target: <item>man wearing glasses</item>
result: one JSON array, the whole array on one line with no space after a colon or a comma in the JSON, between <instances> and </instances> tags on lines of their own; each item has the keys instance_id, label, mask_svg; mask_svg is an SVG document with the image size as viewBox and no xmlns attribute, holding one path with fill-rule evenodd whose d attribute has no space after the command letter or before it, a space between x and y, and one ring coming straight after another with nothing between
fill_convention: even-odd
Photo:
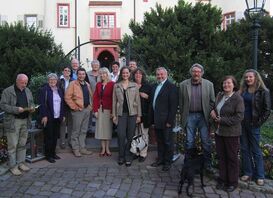
<instances>
[{"instance_id":1,"label":"man wearing glasses","mask_svg":"<svg viewBox=\"0 0 273 198\"><path fill-rule=\"evenodd\" d=\"M65 114L67 114L63 117L67 118L61 123L60 130L60 147L61 149L65 149L66 145L65 139L66 133L67 130L67 141L68 145L70 145L72 125L72 121L71 112L67 104L65 102L65 110L66 108ZM71 74L71 70L69 66L65 66L63 69L62 74L60 77L59 84L60 87L63 91L64 94L69 84L72 80L70 76Z\"/></svg>"},{"instance_id":2,"label":"man wearing glasses","mask_svg":"<svg viewBox=\"0 0 273 198\"><path fill-rule=\"evenodd\" d=\"M193 148L196 148L195 141L196 132L198 129L201 139L203 152L204 154L205 167L208 172L212 173L213 169L211 167L211 142L210 135L208 131L208 120L210 113L213 108L215 100L214 88L213 83L203 78L202 77L204 73L204 69L202 65L196 63L191 66L190 70L191 78L184 81L180 83L179 96L179 100L180 110L182 125L186 132L186 161L188 156L188 151Z\"/></svg>"}]
</instances>

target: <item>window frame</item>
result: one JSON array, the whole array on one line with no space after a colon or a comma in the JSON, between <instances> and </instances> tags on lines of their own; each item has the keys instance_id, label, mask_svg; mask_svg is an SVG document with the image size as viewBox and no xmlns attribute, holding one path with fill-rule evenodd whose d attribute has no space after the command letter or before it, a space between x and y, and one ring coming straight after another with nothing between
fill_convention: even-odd
<instances>
[{"instance_id":1,"label":"window frame","mask_svg":"<svg viewBox=\"0 0 273 198\"><path fill-rule=\"evenodd\" d=\"M28 27L28 28L32 27L32 26L34 23L31 25L29 25L27 19L31 17L36 18L36 21L34 27L37 28L39 27L38 20L38 16L35 14L28 14L24 15L24 25Z\"/></svg>"},{"instance_id":2,"label":"window frame","mask_svg":"<svg viewBox=\"0 0 273 198\"><path fill-rule=\"evenodd\" d=\"M226 30L228 26L235 22L236 22L236 15L235 11L231 12L230 12L223 14L223 29Z\"/></svg>"},{"instance_id":3,"label":"window frame","mask_svg":"<svg viewBox=\"0 0 273 198\"><path fill-rule=\"evenodd\" d=\"M57 27L60 28L70 28L70 4L68 3L57 3ZM60 9L64 7L66 7L67 11L67 24L61 24L62 21L60 20L61 16Z\"/></svg>"},{"instance_id":4,"label":"window frame","mask_svg":"<svg viewBox=\"0 0 273 198\"><path fill-rule=\"evenodd\" d=\"M95 19L94 24L95 28L100 29L112 29L116 28L116 13L114 12L96 12L95 14L94 21ZM113 26L110 26L110 16L113 16ZM101 26L98 26L98 19L99 15L101 19ZM107 24L105 27L104 22L104 17L107 16Z\"/></svg>"}]
</instances>

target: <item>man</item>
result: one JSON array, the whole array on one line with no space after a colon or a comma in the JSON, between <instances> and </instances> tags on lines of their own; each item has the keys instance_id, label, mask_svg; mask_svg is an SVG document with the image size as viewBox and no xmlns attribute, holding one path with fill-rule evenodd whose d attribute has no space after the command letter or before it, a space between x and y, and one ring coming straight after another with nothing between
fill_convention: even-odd
<instances>
[{"instance_id":1,"label":"man","mask_svg":"<svg viewBox=\"0 0 273 198\"><path fill-rule=\"evenodd\" d=\"M91 87L92 93L94 93L96 85L97 84L99 75L100 63L98 60L93 60L91 63L92 70L91 70L87 72L87 76L88 78L86 79L87 83L88 81Z\"/></svg>"},{"instance_id":2,"label":"man","mask_svg":"<svg viewBox=\"0 0 273 198\"><path fill-rule=\"evenodd\" d=\"M112 65L111 80L115 82L118 80L119 74L119 69L120 65L119 62L115 61L112 63Z\"/></svg>"},{"instance_id":3,"label":"man","mask_svg":"<svg viewBox=\"0 0 273 198\"><path fill-rule=\"evenodd\" d=\"M162 171L168 171L171 167L172 160L173 154L173 134L172 130L174 126L174 121L175 121L178 103L178 96L177 87L172 83L168 79L168 75L167 71L164 67L160 67L156 69L156 76L158 84L153 87L151 96L152 110L151 116L152 124L154 124L155 130L157 137L158 147L157 145L158 155L158 159L150 166L155 167L163 165Z\"/></svg>"},{"instance_id":4,"label":"man","mask_svg":"<svg viewBox=\"0 0 273 198\"><path fill-rule=\"evenodd\" d=\"M137 68L137 64L136 61L131 60L129 63L129 69L131 73Z\"/></svg>"},{"instance_id":5,"label":"man","mask_svg":"<svg viewBox=\"0 0 273 198\"><path fill-rule=\"evenodd\" d=\"M92 93L89 84L85 81L86 73L85 68L79 68L77 72L77 80L71 82L68 87L65 94L65 100L68 105L72 111L72 126L71 143L73 152L76 157L81 157L81 155L89 155L93 153L87 150L86 147L85 142L89 119L90 115L90 111L92 111Z\"/></svg>"},{"instance_id":6,"label":"man","mask_svg":"<svg viewBox=\"0 0 273 198\"><path fill-rule=\"evenodd\" d=\"M79 68L79 61L75 58L74 57L71 61L71 69L72 67L71 74L70 75L72 80L76 80L77 78L77 71Z\"/></svg>"},{"instance_id":7,"label":"man","mask_svg":"<svg viewBox=\"0 0 273 198\"><path fill-rule=\"evenodd\" d=\"M33 97L31 91L26 87L28 82L28 77L24 74L18 74L17 76L15 85L10 86L3 91L0 103L0 107L5 113L4 126L4 130L7 136L8 145L9 163L10 170L13 175L20 175L23 173L20 171L27 171L31 169L24 164L26 155L26 145L28 134L28 129L30 125L31 121L31 112L34 112L34 108Z\"/></svg>"},{"instance_id":8,"label":"man","mask_svg":"<svg viewBox=\"0 0 273 198\"><path fill-rule=\"evenodd\" d=\"M65 110L66 108L65 115L65 121L62 122L60 126L60 145L61 149L65 149L66 145L65 142L65 138L66 132L67 130L67 139L68 145L71 145L70 140L71 142L72 124L72 120L71 113L70 109L66 103L65 104ZM63 73L60 77L60 79L58 83L63 92L64 93L65 93L67 89L69 84L72 80L70 76L71 72L71 70L68 66L64 66L62 74Z\"/></svg>"},{"instance_id":9,"label":"man","mask_svg":"<svg viewBox=\"0 0 273 198\"><path fill-rule=\"evenodd\" d=\"M182 125L186 132L186 150L196 147L195 142L195 137L197 128L201 137L202 146L204 154L205 162L205 167L208 171L212 171L211 166L211 143L210 136L208 132L208 123L209 115L213 107L215 101L215 97L213 83L207 80L202 78L204 73L204 69L202 65L196 63L191 66L190 70L191 78L184 81L180 83L179 101Z\"/></svg>"},{"instance_id":10,"label":"man","mask_svg":"<svg viewBox=\"0 0 273 198\"><path fill-rule=\"evenodd\" d=\"M99 79L98 77L99 77L100 62L97 60L93 60L91 63L92 70L88 71L87 74L86 78L85 80L89 83L91 88L92 94L95 92L96 85ZM95 131L96 122L96 118L93 113L92 111L90 114L90 115L88 127L88 133L94 133Z\"/></svg>"}]
</instances>

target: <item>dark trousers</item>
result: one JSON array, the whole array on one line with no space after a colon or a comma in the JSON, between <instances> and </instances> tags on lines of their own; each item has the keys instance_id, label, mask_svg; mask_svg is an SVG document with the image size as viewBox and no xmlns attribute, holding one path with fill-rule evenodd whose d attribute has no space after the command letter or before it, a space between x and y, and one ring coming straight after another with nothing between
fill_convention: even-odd
<instances>
[{"instance_id":1,"label":"dark trousers","mask_svg":"<svg viewBox=\"0 0 273 198\"><path fill-rule=\"evenodd\" d=\"M45 128L44 129L44 137L45 151L45 155L47 158L52 157L56 154L55 150L56 150L57 139L58 139L60 128L60 120L58 119L51 119L53 120L48 120L48 122Z\"/></svg>"},{"instance_id":2,"label":"dark trousers","mask_svg":"<svg viewBox=\"0 0 273 198\"><path fill-rule=\"evenodd\" d=\"M215 138L216 144L216 150L219 160L219 180L227 185L238 186L239 168L239 161L238 154L240 145L239 140L239 136L231 137L226 137L220 136L216 134Z\"/></svg>"},{"instance_id":3,"label":"dark trousers","mask_svg":"<svg viewBox=\"0 0 273 198\"><path fill-rule=\"evenodd\" d=\"M173 155L174 146L173 143L173 135L172 128L158 129L156 127L155 131L156 131L157 142L158 160L159 161L163 162L166 165L170 165L172 161Z\"/></svg>"},{"instance_id":4,"label":"dark trousers","mask_svg":"<svg viewBox=\"0 0 273 198\"><path fill-rule=\"evenodd\" d=\"M132 160L132 153L130 152L131 144L134 134L135 136L136 124L136 116L129 116L128 113L123 113L123 115L118 117L118 122L117 126L118 138L119 156L119 160L124 160L127 162L131 162Z\"/></svg>"}]
</instances>

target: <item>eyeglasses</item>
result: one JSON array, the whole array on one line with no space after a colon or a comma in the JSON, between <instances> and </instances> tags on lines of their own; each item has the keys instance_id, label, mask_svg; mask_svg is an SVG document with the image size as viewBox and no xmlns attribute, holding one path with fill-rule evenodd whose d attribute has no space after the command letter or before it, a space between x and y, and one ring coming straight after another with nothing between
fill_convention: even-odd
<instances>
[{"instance_id":1,"label":"eyeglasses","mask_svg":"<svg viewBox=\"0 0 273 198\"><path fill-rule=\"evenodd\" d=\"M64 69L64 71L70 72L72 71L68 69Z\"/></svg>"}]
</instances>

